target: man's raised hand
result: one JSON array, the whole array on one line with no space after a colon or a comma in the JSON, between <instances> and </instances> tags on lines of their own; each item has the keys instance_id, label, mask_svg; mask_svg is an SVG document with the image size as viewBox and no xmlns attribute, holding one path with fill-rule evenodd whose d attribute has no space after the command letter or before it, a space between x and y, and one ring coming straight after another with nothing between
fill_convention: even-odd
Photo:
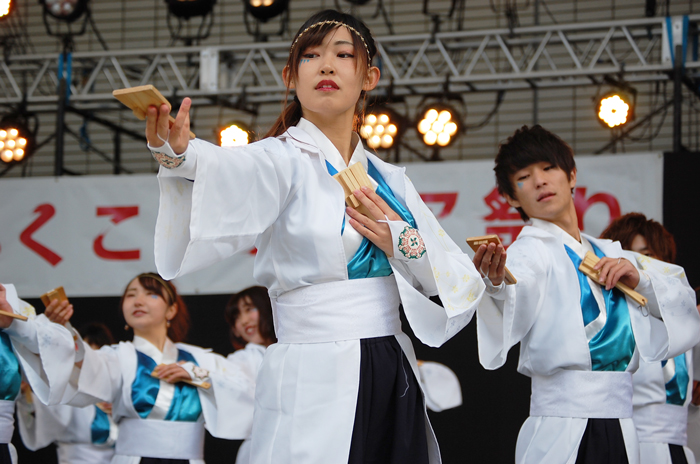
<instances>
[{"instance_id":1,"label":"man's raised hand","mask_svg":"<svg viewBox=\"0 0 700 464\"><path fill-rule=\"evenodd\" d=\"M148 107L147 116L146 135L149 145L154 148L161 147L167 140L175 153L179 155L185 152L189 143L190 125L189 111L191 106L191 98L184 98L174 122L171 128L169 118L169 109L167 105L163 104L158 108L152 106Z\"/></svg>"}]
</instances>

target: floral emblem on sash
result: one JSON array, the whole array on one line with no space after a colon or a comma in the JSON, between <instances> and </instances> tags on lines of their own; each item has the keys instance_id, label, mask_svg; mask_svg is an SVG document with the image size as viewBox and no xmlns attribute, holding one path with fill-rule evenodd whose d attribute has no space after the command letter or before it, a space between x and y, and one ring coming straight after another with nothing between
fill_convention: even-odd
<instances>
[{"instance_id":1,"label":"floral emblem on sash","mask_svg":"<svg viewBox=\"0 0 700 464\"><path fill-rule=\"evenodd\" d=\"M155 160L162 166L169 169L175 168L181 165L185 160L185 156L178 157L174 157L165 153L157 151L152 151L152 154Z\"/></svg>"},{"instance_id":2,"label":"floral emblem on sash","mask_svg":"<svg viewBox=\"0 0 700 464\"><path fill-rule=\"evenodd\" d=\"M405 257L409 259L416 259L420 258L425 254L426 250L423 239L415 228L408 226L407 225L399 236L398 248Z\"/></svg>"},{"instance_id":3,"label":"floral emblem on sash","mask_svg":"<svg viewBox=\"0 0 700 464\"><path fill-rule=\"evenodd\" d=\"M199 366L195 365L193 368L193 373L196 380L201 380L205 379L210 376L209 375L209 371Z\"/></svg>"}]
</instances>

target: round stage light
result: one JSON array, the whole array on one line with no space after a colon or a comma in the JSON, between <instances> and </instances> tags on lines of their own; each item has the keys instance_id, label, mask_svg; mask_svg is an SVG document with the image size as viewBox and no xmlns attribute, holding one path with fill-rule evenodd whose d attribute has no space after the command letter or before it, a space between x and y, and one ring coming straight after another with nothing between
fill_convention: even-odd
<instances>
[{"instance_id":1,"label":"round stage light","mask_svg":"<svg viewBox=\"0 0 700 464\"><path fill-rule=\"evenodd\" d=\"M171 14L179 18L187 20L193 17L208 15L213 9L214 5L216 4L216 0L165 0Z\"/></svg>"},{"instance_id":2,"label":"round stage light","mask_svg":"<svg viewBox=\"0 0 700 464\"><path fill-rule=\"evenodd\" d=\"M73 22L79 18L87 11L89 0L39 0L43 6L45 13L54 18L61 21L70 23Z\"/></svg>"},{"instance_id":3,"label":"round stage light","mask_svg":"<svg viewBox=\"0 0 700 464\"><path fill-rule=\"evenodd\" d=\"M360 129L360 134L367 142L368 147L374 149L390 149L395 145L400 137L401 127L400 116L388 107L374 107L367 111Z\"/></svg>"},{"instance_id":4,"label":"round stage light","mask_svg":"<svg viewBox=\"0 0 700 464\"><path fill-rule=\"evenodd\" d=\"M6 116L0 123L0 160L7 164L21 162L30 154L34 144L33 140L34 136L29 130L24 122L15 116Z\"/></svg>"},{"instance_id":5,"label":"round stage light","mask_svg":"<svg viewBox=\"0 0 700 464\"><path fill-rule=\"evenodd\" d=\"M622 92L610 92L599 99L596 111L599 121L606 126L610 128L618 127L622 126L633 119L633 105L632 98L628 95Z\"/></svg>"},{"instance_id":6,"label":"round stage light","mask_svg":"<svg viewBox=\"0 0 700 464\"><path fill-rule=\"evenodd\" d=\"M14 7L15 1L11 0L0 0L0 22L4 19L9 16Z\"/></svg>"},{"instance_id":7,"label":"round stage light","mask_svg":"<svg viewBox=\"0 0 700 464\"><path fill-rule=\"evenodd\" d=\"M445 147L451 144L455 140L460 128L460 119L455 109L447 105L442 104L428 105L420 114L417 129L422 141L428 146L432 147L436 145L440 147Z\"/></svg>"},{"instance_id":8,"label":"round stage light","mask_svg":"<svg viewBox=\"0 0 700 464\"><path fill-rule=\"evenodd\" d=\"M220 146L225 147L231 147L247 145L253 141L254 135L247 125L237 121L233 121L225 127L220 129L219 134L219 138Z\"/></svg>"},{"instance_id":9,"label":"round stage light","mask_svg":"<svg viewBox=\"0 0 700 464\"><path fill-rule=\"evenodd\" d=\"M254 17L263 23L283 13L288 8L289 0L242 0L247 11Z\"/></svg>"}]
</instances>

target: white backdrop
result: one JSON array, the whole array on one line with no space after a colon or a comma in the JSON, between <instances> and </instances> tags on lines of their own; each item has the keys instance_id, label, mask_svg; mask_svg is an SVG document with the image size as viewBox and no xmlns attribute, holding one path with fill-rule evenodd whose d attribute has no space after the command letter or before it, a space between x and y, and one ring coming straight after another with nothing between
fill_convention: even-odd
<instances>
[{"instance_id":1,"label":"white backdrop","mask_svg":"<svg viewBox=\"0 0 700 464\"><path fill-rule=\"evenodd\" d=\"M4 179L0 183L0 282L14 283L21 297L35 297L62 284L69 296L119 296L130 279L141 272L154 271L153 238L159 196L157 181L154 175ZM514 209L510 209L494 190L493 160L477 161L407 164L407 173L452 238L466 251L465 237L497 232L506 245L513 241L523 224ZM658 221L662 220L663 155L654 153L577 157L578 177L575 201L584 232L598 235L613 217L633 211L639 211ZM252 251L241 254L208 269L177 279L178 289L184 294L209 293L231 293L254 284L252 273L254 255Z\"/></svg>"}]
</instances>

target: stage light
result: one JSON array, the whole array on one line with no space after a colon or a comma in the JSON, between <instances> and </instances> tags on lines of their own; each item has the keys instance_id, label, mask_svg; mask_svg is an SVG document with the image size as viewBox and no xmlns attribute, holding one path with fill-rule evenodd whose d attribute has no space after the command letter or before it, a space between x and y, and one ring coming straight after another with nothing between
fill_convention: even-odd
<instances>
[{"instance_id":1,"label":"stage light","mask_svg":"<svg viewBox=\"0 0 700 464\"><path fill-rule=\"evenodd\" d=\"M10 15L11 12L14 8L15 1L9 0L0 0L0 21L1 21Z\"/></svg>"},{"instance_id":2,"label":"stage light","mask_svg":"<svg viewBox=\"0 0 700 464\"><path fill-rule=\"evenodd\" d=\"M259 21L264 23L288 10L289 0L243 0L246 11L248 12Z\"/></svg>"},{"instance_id":3,"label":"stage light","mask_svg":"<svg viewBox=\"0 0 700 464\"><path fill-rule=\"evenodd\" d=\"M6 164L15 164L21 162L31 154L35 144L35 134L28 128L26 118L22 117L16 114L4 116L0 122L0 160Z\"/></svg>"},{"instance_id":4,"label":"stage light","mask_svg":"<svg viewBox=\"0 0 700 464\"><path fill-rule=\"evenodd\" d=\"M433 104L425 107L419 114L419 121L417 125L417 130L422 141L428 146L432 147L436 146L443 147L449 146L456 138L459 133L460 127L460 119L456 110L449 105L441 104Z\"/></svg>"},{"instance_id":5,"label":"stage light","mask_svg":"<svg viewBox=\"0 0 700 464\"><path fill-rule=\"evenodd\" d=\"M366 112L360 131L360 135L365 139L368 147L374 149L389 149L395 146L403 132L402 128L404 125L401 118L395 111L388 107L382 106L375 106Z\"/></svg>"},{"instance_id":6,"label":"stage light","mask_svg":"<svg viewBox=\"0 0 700 464\"><path fill-rule=\"evenodd\" d=\"M179 18L187 20L193 17L201 16L205 16L211 13L216 2L216 0L165 0L170 13Z\"/></svg>"},{"instance_id":7,"label":"stage light","mask_svg":"<svg viewBox=\"0 0 700 464\"><path fill-rule=\"evenodd\" d=\"M253 131L245 124L238 121L234 121L219 130L219 138L220 146L225 147L231 147L247 145L253 141L254 137Z\"/></svg>"},{"instance_id":8,"label":"stage light","mask_svg":"<svg viewBox=\"0 0 700 464\"><path fill-rule=\"evenodd\" d=\"M609 128L621 127L630 121L634 118L634 98L625 92L618 91L614 91L606 94L598 100L596 111L598 119L603 125Z\"/></svg>"},{"instance_id":9,"label":"stage light","mask_svg":"<svg viewBox=\"0 0 700 464\"><path fill-rule=\"evenodd\" d=\"M43 6L44 14L64 22L71 23L78 19L87 11L89 0L39 0Z\"/></svg>"}]
</instances>

